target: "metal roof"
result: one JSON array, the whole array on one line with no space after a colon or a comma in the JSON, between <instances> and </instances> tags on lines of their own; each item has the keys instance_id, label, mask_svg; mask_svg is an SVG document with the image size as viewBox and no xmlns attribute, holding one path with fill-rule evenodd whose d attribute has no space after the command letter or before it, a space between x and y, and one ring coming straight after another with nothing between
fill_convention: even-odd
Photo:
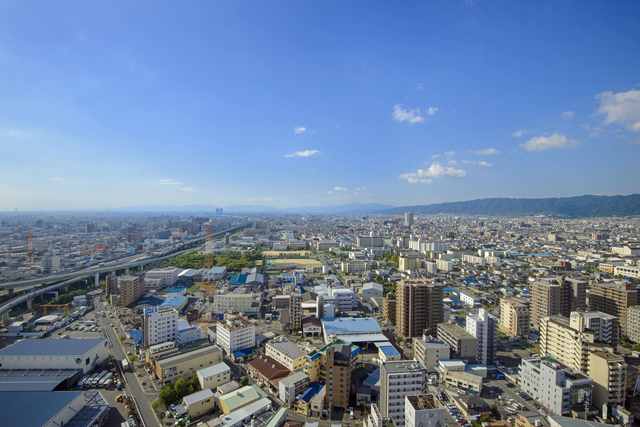
<instances>
[{"instance_id":1,"label":"metal roof","mask_svg":"<svg viewBox=\"0 0 640 427\"><path fill-rule=\"evenodd\" d=\"M186 405L191 405L201 401L207 398L209 398L213 397L213 393L210 389L206 388L202 390L184 397L183 399Z\"/></svg>"},{"instance_id":2,"label":"metal roof","mask_svg":"<svg viewBox=\"0 0 640 427\"><path fill-rule=\"evenodd\" d=\"M13 356L38 356L42 357L53 356L82 356L100 345L107 345L106 339L97 338L99 339L66 339L62 340L56 339L25 339L17 342L1 350L0 351L0 357Z\"/></svg>"},{"instance_id":3,"label":"metal roof","mask_svg":"<svg viewBox=\"0 0 640 427\"><path fill-rule=\"evenodd\" d=\"M0 413L2 413L3 424L11 426L44 426L64 408L70 405L73 401L81 396L83 392L4 392L0 394ZM26 410L28 409L37 406L37 410Z\"/></svg>"}]
</instances>

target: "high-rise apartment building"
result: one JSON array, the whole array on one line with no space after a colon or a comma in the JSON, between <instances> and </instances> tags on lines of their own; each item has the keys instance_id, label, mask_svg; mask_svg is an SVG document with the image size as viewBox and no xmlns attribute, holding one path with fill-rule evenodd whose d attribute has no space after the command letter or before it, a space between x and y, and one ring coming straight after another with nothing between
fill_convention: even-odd
<instances>
[{"instance_id":1,"label":"high-rise apartment building","mask_svg":"<svg viewBox=\"0 0 640 427\"><path fill-rule=\"evenodd\" d=\"M441 323L437 325L437 338L449 346L451 353L450 357L453 358L462 360L469 363L476 363L478 347L477 339L458 325Z\"/></svg>"},{"instance_id":2,"label":"high-rise apartment building","mask_svg":"<svg viewBox=\"0 0 640 427\"><path fill-rule=\"evenodd\" d=\"M330 410L334 407L340 407L346 409L349 405L349 399L351 388L351 369L353 361L351 347L347 345L339 345L329 346L325 352L325 369L327 390L325 396L325 404L329 406Z\"/></svg>"},{"instance_id":3,"label":"high-rise apartment building","mask_svg":"<svg viewBox=\"0 0 640 427\"><path fill-rule=\"evenodd\" d=\"M499 328L508 335L514 337L528 338L530 330L530 301L525 299L502 298L500 301L500 323Z\"/></svg>"},{"instance_id":4,"label":"high-rise apartment building","mask_svg":"<svg viewBox=\"0 0 640 427\"><path fill-rule=\"evenodd\" d=\"M106 285L105 289L107 298L111 296L111 295L115 295L119 294L118 283L118 277L113 274L108 274L105 279Z\"/></svg>"},{"instance_id":5,"label":"high-rise apartment building","mask_svg":"<svg viewBox=\"0 0 640 427\"><path fill-rule=\"evenodd\" d=\"M466 319L466 331L477 339L478 349L476 358L477 362L487 366L493 365L497 357L497 326L498 322L497 318L484 309L480 309L477 314L470 314Z\"/></svg>"},{"instance_id":6,"label":"high-rise apartment building","mask_svg":"<svg viewBox=\"0 0 640 427\"><path fill-rule=\"evenodd\" d=\"M638 289L631 282L615 283L591 283L590 290L590 298L589 300L591 309L603 312L618 317L620 322L621 333L626 334L627 308L638 305Z\"/></svg>"},{"instance_id":7,"label":"high-rise apartment building","mask_svg":"<svg viewBox=\"0 0 640 427\"><path fill-rule=\"evenodd\" d=\"M640 306L633 306L627 308L626 331L626 335L632 342L636 343L640 343Z\"/></svg>"},{"instance_id":8,"label":"high-rise apartment building","mask_svg":"<svg viewBox=\"0 0 640 427\"><path fill-rule=\"evenodd\" d=\"M173 308L164 308L154 307L156 308L145 309L142 316L142 331L143 345L147 347L169 341L176 341L178 329L178 312Z\"/></svg>"},{"instance_id":9,"label":"high-rise apartment building","mask_svg":"<svg viewBox=\"0 0 640 427\"><path fill-rule=\"evenodd\" d=\"M595 340L595 334L591 331L586 330L581 332L571 327L568 318L557 316L542 318L540 324L540 353L543 357L548 355L578 371L588 372L588 356L589 344L593 344Z\"/></svg>"},{"instance_id":10,"label":"high-rise apartment building","mask_svg":"<svg viewBox=\"0 0 640 427\"><path fill-rule=\"evenodd\" d=\"M300 292L295 292L289 295L291 299L290 304L290 312L291 326L292 328L296 326L299 328L302 328L302 296Z\"/></svg>"},{"instance_id":11,"label":"high-rise apartment building","mask_svg":"<svg viewBox=\"0 0 640 427\"><path fill-rule=\"evenodd\" d=\"M591 311L587 312L572 312L569 320L571 327L581 332L588 329L594 333L594 340L599 343L604 343L612 345L617 345L617 340L620 335L620 330L619 319L615 316L597 311Z\"/></svg>"},{"instance_id":12,"label":"high-rise apartment building","mask_svg":"<svg viewBox=\"0 0 640 427\"><path fill-rule=\"evenodd\" d=\"M407 227L411 227L414 223L414 216L412 212L407 212L405 213L404 226Z\"/></svg>"},{"instance_id":13,"label":"high-rise apartment building","mask_svg":"<svg viewBox=\"0 0 640 427\"><path fill-rule=\"evenodd\" d=\"M405 396L405 423L406 427L446 427L445 414L445 409L434 394L419 394L421 395Z\"/></svg>"},{"instance_id":14,"label":"high-rise apartment building","mask_svg":"<svg viewBox=\"0 0 640 427\"><path fill-rule=\"evenodd\" d=\"M396 427L401 427L405 425L405 397L422 394L427 387L426 382L427 373L425 367L417 361L405 360L382 363L380 370L380 396L379 401L381 417L388 417L392 419Z\"/></svg>"},{"instance_id":15,"label":"high-rise apartment building","mask_svg":"<svg viewBox=\"0 0 640 427\"><path fill-rule=\"evenodd\" d=\"M127 275L122 277L120 281L120 300L119 302L120 306L126 306L137 301L139 299L144 295L144 279L140 276Z\"/></svg>"},{"instance_id":16,"label":"high-rise apartment building","mask_svg":"<svg viewBox=\"0 0 640 427\"><path fill-rule=\"evenodd\" d=\"M627 365L623 357L609 352L597 350L593 350L589 352L589 376L594 380L593 399L593 405L598 408L602 408L604 404L610 405L614 407L618 405L625 406L625 392L627 377Z\"/></svg>"},{"instance_id":17,"label":"high-rise apartment building","mask_svg":"<svg viewBox=\"0 0 640 427\"><path fill-rule=\"evenodd\" d=\"M567 279L563 276L555 278L544 278L538 281L533 282L532 286L531 325L536 329L540 329L540 320L545 317L560 315L568 318L572 311L584 311L586 308L586 296L587 282L573 279Z\"/></svg>"},{"instance_id":18,"label":"high-rise apartment building","mask_svg":"<svg viewBox=\"0 0 640 427\"><path fill-rule=\"evenodd\" d=\"M443 296L443 286L439 284L422 279L403 279L397 284L396 291L396 334L405 338L411 338L415 336L422 336L426 329L431 333L436 332L438 324L443 322L444 311L442 302Z\"/></svg>"},{"instance_id":19,"label":"high-rise apartment building","mask_svg":"<svg viewBox=\"0 0 640 427\"><path fill-rule=\"evenodd\" d=\"M394 293L389 293L383 298L382 305L382 315L384 320L391 323L395 324L396 320L396 301Z\"/></svg>"}]
</instances>

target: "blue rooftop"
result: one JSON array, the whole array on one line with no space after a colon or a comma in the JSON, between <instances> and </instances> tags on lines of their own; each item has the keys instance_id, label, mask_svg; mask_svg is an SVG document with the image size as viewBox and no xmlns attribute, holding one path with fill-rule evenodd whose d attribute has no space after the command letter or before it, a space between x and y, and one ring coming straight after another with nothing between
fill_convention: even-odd
<instances>
[{"instance_id":1,"label":"blue rooftop","mask_svg":"<svg viewBox=\"0 0 640 427\"><path fill-rule=\"evenodd\" d=\"M186 290L186 287L175 287L168 291L169 294L174 293L180 293Z\"/></svg>"},{"instance_id":2,"label":"blue rooftop","mask_svg":"<svg viewBox=\"0 0 640 427\"><path fill-rule=\"evenodd\" d=\"M383 345L385 346L380 346L379 348L383 353L386 356L400 356L400 353L391 345Z\"/></svg>"},{"instance_id":3,"label":"blue rooftop","mask_svg":"<svg viewBox=\"0 0 640 427\"><path fill-rule=\"evenodd\" d=\"M132 330L130 331L129 332L129 336L130 335L134 342L138 342L142 341L142 331L140 330Z\"/></svg>"},{"instance_id":4,"label":"blue rooftop","mask_svg":"<svg viewBox=\"0 0 640 427\"><path fill-rule=\"evenodd\" d=\"M160 307L165 306L172 306L179 307L187 300L187 296L175 295L171 296L159 305Z\"/></svg>"},{"instance_id":5,"label":"blue rooftop","mask_svg":"<svg viewBox=\"0 0 640 427\"><path fill-rule=\"evenodd\" d=\"M239 358L247 356L255 352L250 348L245 348L247 349L244 349L233 352L233 357L235 358Z\"/></svg>"},{"instance_id":6,"label":"blue rooftop","mask_svg":"<svg viewBox=\"0 0 640 427\"><path fill-rule=\"evenodd\" d=\"M229 285L236 284L245 284L247 280L247 275L241 274L236 274L232 276L229 281Z\"/></svg>"},{"instance_id":7,"label":"blue rooftop","mask_svg":"<svg viewBox=\"0 0 640 427\"><path fill-rule=\"evenodd\" d=\"M323 388L325 384L324 383L316 382L312 382L314 383L310 383L308 387L303 393L300 397L300 399L306 401L304 402L309 403L318 393Z\"/></svg>"},{"instance_id":8,"label":"blue rooftop","mask_svg":"<svg viewBox=\"0 0 640 427\"><path fill-rule=\"evenodd\" d=\"M321 319L326 334L341 334L359 332L367 332L374 331L382 333L381 329L377 321L372 318L352 318L348 317L346 318L325 318Z\"/></svg>"}]
</instances>

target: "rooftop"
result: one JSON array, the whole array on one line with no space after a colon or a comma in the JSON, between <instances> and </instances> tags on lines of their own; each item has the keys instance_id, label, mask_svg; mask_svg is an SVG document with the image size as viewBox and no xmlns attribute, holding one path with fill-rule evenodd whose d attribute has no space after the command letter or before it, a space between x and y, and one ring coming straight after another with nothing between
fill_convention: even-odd
<instances>
[{"instance_id":1,"label":"rooftop","mask_svg":"<svg viewBox=\"0 0 640 427\"><path fill-rule=\"evenodd\" d=\"M410 360L406 360L402 361L398 361L384 362L381 369L389 373L398 373L409 372L426 371L426 368L420 363L416 361Z\"/></svg>"},{"instance_id":2,"label":"rooftop","mask_svg":"<svg viewBox=\"0 0 640 427\"><path fill-rule=\"evenodd\" d=\"M0 357L11 356L19 356L23 357L36 356L82 356L101 344L107 347L107 340L99 338L96 339L67 339L63 340L53 339L25 339L17 342L1 350L0 351Z\"/></svg>"}]
</instances>

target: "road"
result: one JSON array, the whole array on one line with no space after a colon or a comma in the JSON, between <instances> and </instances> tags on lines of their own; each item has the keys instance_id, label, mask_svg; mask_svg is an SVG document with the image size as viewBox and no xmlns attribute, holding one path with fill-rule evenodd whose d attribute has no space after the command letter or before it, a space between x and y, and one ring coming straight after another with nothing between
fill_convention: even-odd
<instances>
[{"instance_id":1,"label":"road","mask_svg":"<svg viewBox=\"0 0 640 427\"><path fill-rule=\"evenodd\" d=\"M123 388L125 393L134 397L138 405L138 409L147 427L156 427L160 426L151 405L157 396L153 388L154 393L145 393L139 380L133 371L123 373L126 381ZM112 323L117 326L120 332L124 332L118 318L99 317L102 329L106 332L112 346L109 351L118 361L128 357L122 347L118 338L118 335L110 325ZM100 313L104 308L101 302L96 302L96 313ZM150 379L144 378L148 385Z\"/></svg>"}]
</instances>

